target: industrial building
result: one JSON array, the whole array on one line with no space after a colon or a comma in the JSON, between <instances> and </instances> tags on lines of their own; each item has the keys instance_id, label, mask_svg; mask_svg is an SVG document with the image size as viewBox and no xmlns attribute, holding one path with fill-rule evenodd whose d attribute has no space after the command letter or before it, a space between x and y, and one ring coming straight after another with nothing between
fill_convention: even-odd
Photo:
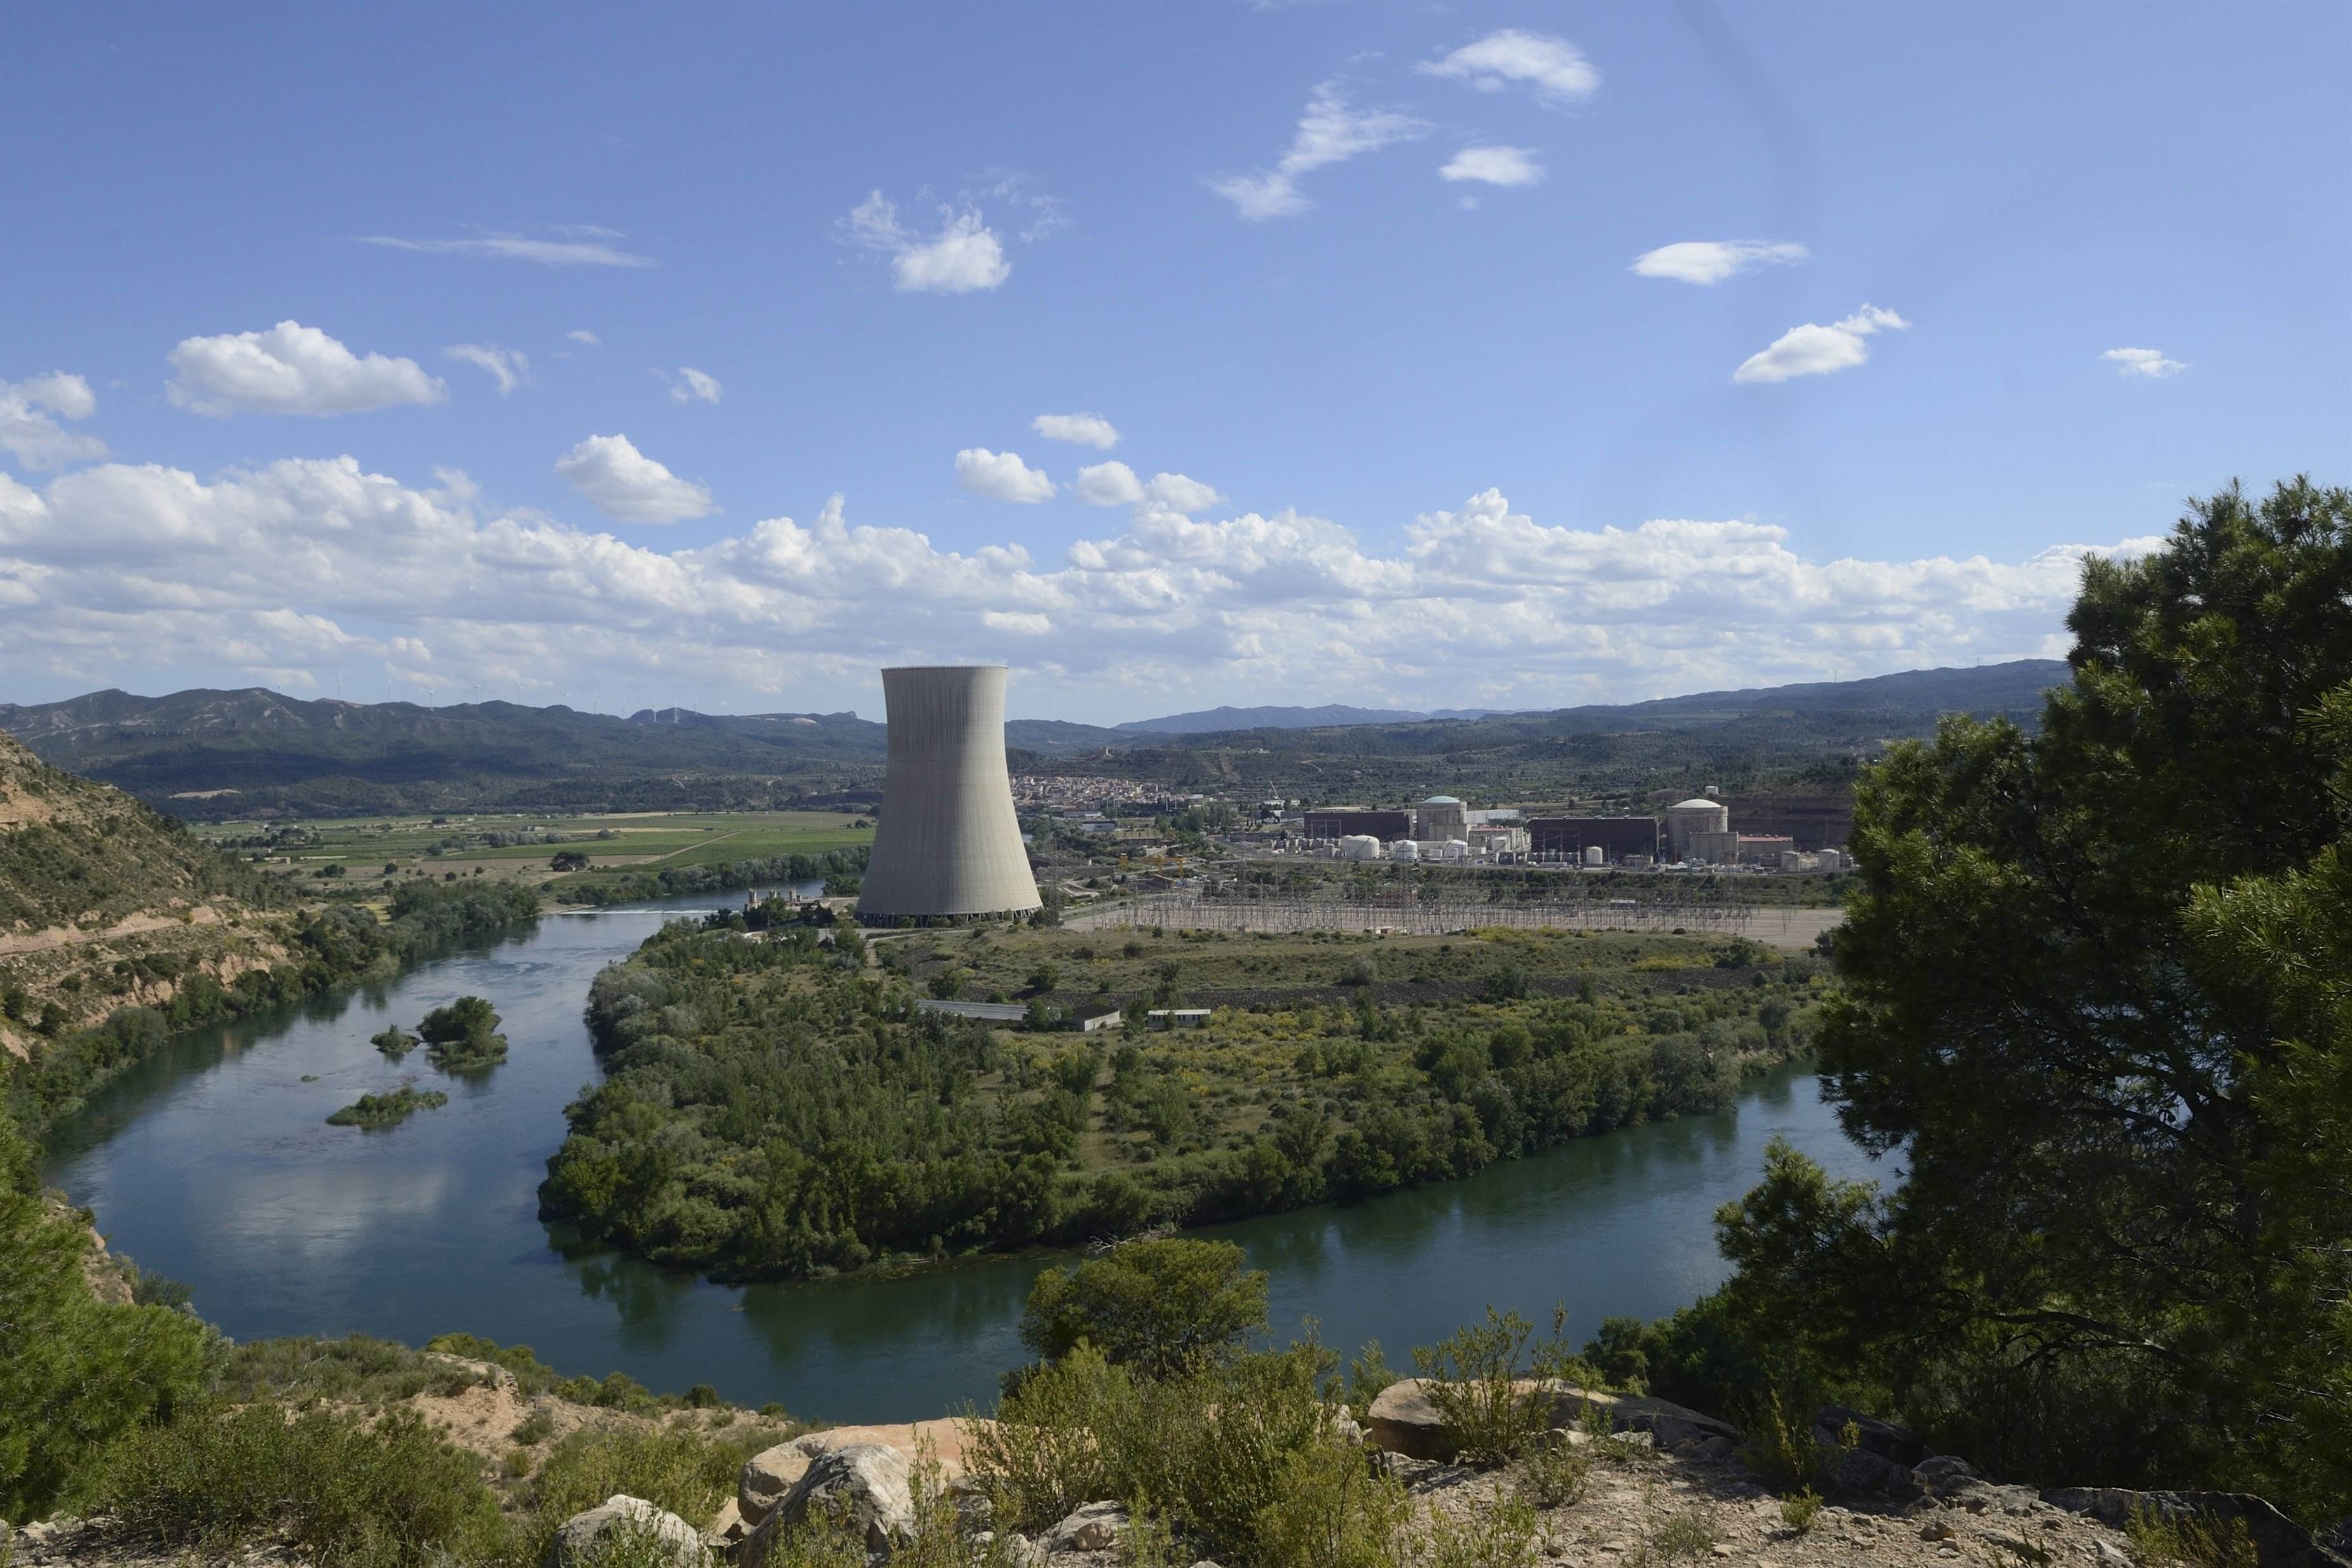
<instances>
[{"instance_id":1,"label":"industrial building","mask_svg":"<svg viewBox=\"0 0 2352 1568\"><path fill-rule=\"evenodd\" d=\"M1694 853L1694 841L1702 836L1718 837L1730 835L1729 811L1723 802L1713 796L1699 796L1669 806L1665 812L1665 827L1671 858L1678 862L1706 858ZM1736 841L1721 845L1709 864L1728 862L1737 849Z\"/></svg>"},{"instance_id":2,"label":"industrial building","mask_svg":"<svg viewBox=\"0 0 2352 1568\"><path fill-rule=\"evenodd\" d=\"M1526 825L1528 852L1538 860L1584 863L1588 849L1600 848L1605 862L1613 863L1636 854L1654 859L1658 852L1658 825L1654 818L1621 817L1557 817L1530 819Z\"/></svg>"},{"instance_id":3,"label":"industrial building","mask_svg":"<svg viewBox=\"0 0 2352 1568\"><path fill-rule=\"evenodd\" d=\"M1041 906L1014 810L1004 742L1005 666L904 667L882 670L887 713L887 764L881 811L857 908L860 921L875 923L1026 913Z\"/></svg>"},{"instance_id":4,"label":"industrial building","mask_svg":"<svg viewBox=\"0 0 2352 1568\"><path fill-rule=\"evenodd\" d=\"M1852 839L1854 803L1850 794L1758 794L1727 796L1722 802L1747 833L1790 837L1797 851L1811 852L1845 846Z\"/></svg>"},{"instance_id":5,"label":"industrial building","mask_svg":"<svg viewBox=\"0 0 2352 1568\"><path fill-rule=\"evenodd\" d=\"M1415 808L1412 838L1418 841L1439 842L1466 839L1467 820L1465 803L1452 796L1437 795L1424 800Z\"/></svg>"},{"instance_id":6,"label":"industrial building","mask_svg":"<svg viewBox=\"0 0 2352 1568\"><path fill-rule=\"evenodd\" d=\"M1369 836L1385 842L1412 836L1412 822L1410 814L1401 810L1330 808L1309 810L1305 814L1304 836L1309 840L1333 840L1360 835Z\"/></svg>"}]
</instances>

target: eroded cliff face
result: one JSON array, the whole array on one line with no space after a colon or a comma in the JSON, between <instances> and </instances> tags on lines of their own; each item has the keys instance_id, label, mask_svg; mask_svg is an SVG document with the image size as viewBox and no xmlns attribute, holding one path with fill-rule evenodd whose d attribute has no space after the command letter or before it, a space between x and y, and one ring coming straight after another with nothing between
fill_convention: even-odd
<instances>
[{"instance_id":1,"label":"eroded cliff face","mask_svg":"<svg viewBox=\"0 0 2352 1568\"><path fill-rule=\"evenodd\" d=\"M226 988L240 975L286 959L282 915L261 906L274 893L258 877L120 790L49 768L16 741L0 734L0 1054L26 1061L45 1039L97 1023L122 1006L166 1007L196 975Z\"/></svg>"}]
</instances>

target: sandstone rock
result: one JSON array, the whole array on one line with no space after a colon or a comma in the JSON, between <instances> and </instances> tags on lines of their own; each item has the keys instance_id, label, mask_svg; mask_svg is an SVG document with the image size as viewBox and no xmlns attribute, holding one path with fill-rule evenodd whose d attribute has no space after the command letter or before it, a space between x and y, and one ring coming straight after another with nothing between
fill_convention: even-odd
<instances>
[{"instance_id":1,"label":"sandstone rock","mask_svg":"<svg viewBox=\"0 0 2352 1568\"><path fill-rule=\"evenodd\" d=\"M737 1498L747 1526L756 1527L805 1474L814 1458L848 1447L871 1444L892 1448L911 1462L925 1452L938 1465L942 1481L952 1490L965 1472L964 1445L980 1430L995 1425L989 1419L942 1418L906 1424L835 1427L807 1434L761 1452L746 1462L739 1477Z\"/></svg>"},{"instance_id":2,"label":"sandstone rock","mask_svg":"<svg viewBox=\"0 0 2352 1568\"><path fill-rule=\"evenodd\" d=\"M739 1500L730 1497L703 1532L707 1542L718 1546L730 1546L744 1538L749 1532L750 1527L743 1519Z\"/></svg>"},{"instance_id":3,"label":"sandstone rock","mask_svg":"<svg viewBox=\"0 0 2352 1568\"><path fill-rule=\"evenodd\" d=\"M1041 1542L1049 1553L1074 1552L1097 1552L1108 1550L1129 1527L1129 1511L1125 1505L1113 1501L1098 1501L1083 1505L1044 1533Z\"/></svg>"},{"instance_id":4,"label":"sandstone rock","mask_svg":"<svg viewBox=\"0 0 2352 1568\"><path fill-rule=\"evenodd\" d=\"M1522 1394L1547 1392L1552 1400L1548 1426L1579 1427L1590 1409L1605 1412L1614 1431L1648 1434L1657 1448L1667 1450L1681 1443L1701 1443L1718 1437L1736 1442L1741 1434L1728 1424L1664 1400L1586 1390L1564 1384L1542 1385L1534 1380L1521 1380L1515 1385ZM1371 1444L1387 1451L1423 1459L1451 1460L1458 1447L1448 1435L1427 1379L1408 1378L1391 1385L1372 1401L1366 1422Z\"/></svg>"},{"instance_id":5,"label":"sandstone rock","mask_svg":"<svg viewBox=\"0 0 2352 1568\"><path fill-rule=\"evenodd\" d=\"M863 1537L870 1558L886 1558L896 1544L911 1534L916 1525L908 1459L896 1449L877 1443L847 1446L815 1455L800 1479L745 1540L738 1554L739 1568L762 1568L785 1531L810 1521L836 1520Z\"/></svg>"},{"instance_id":6,"label":"sandstone rock","mask_svg":"<svg viewBox=\"0 0 2352 1568\"><path fill-rule=\"evenodd\" d=\"M1817 1433L1826 1429L1828 1439L1843 1445L1844 1429L1850 1423L1856 1430L1860 1448L1909 1469L1928 1456L1926 1441L1906 1429L1843 1406L1826 1406L1816 1412L1814 1419Z\"/></svg>"},{"instance_id":7,"label":"sandstone rock","mask_svg":"<svg viewBox=\"0 0 2352 1568\"><path fill-rule=\"evenodd\" d=\"M706 1568L709 1559L700 1533L686 1521L646 1500L616 1493L599 1507L573 1516L558 1528L542 1561L542 1568L591 1568L616 1539L634 1534L650 1534L677 1568Z\"/></svg>"}]
</instances>

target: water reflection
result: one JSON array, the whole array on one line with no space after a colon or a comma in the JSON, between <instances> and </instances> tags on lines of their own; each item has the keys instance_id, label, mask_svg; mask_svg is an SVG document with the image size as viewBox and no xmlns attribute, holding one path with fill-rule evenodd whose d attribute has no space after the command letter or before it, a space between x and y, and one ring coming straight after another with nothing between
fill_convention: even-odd
<instances>
[{"instance_id":1,"label":"water reflection","mask_svg":"<svg viewBox=\"0 0 2352 1568\"><path fill-rule=\"evenodd\" d=\"M50 1138L48 1179L95 1209L116 1248L194 1287L195 1305L234 1336L364 1332L415 1343L456 1329L530 1346L567 1375L623 1371L658 1389L709 1382L730 1398L838 1420L908 1420L992 1396L998 1373L1026 1359L1015 1332L1023 1301L1046 1256L992 1259L894 1279L722 1287L599 1250L537 1219L535 1189L562 1134L562 1108L596 1071L579 1013L592 976L672 915L718 903L708 895L661 907L550 916L520 939L453 953L402 978L189 1036L110 1085ZM1397 1359L1492 1303L1538 1318L1565 1296L1580 1335L1611 1313L1659 1314L1693 1299L1720 1280L1710 1224L1714 1208L1754 1183L1768 1138L1783 1133L1841 1175L1866 1174L1869 1163L1839 1133L1808 1075L1790 1071L1754 1085L1726 1113L1592 1138L1448 1186L1218 1228L1272 1273L1271 1314L1286 1336L1305 1316L1319 1320L1326 1343L1349 1350L1376 1336ZM471 992L500 1011L511 1054L493 1075L452 1080L416 1057L388 1063L368 1042L376 1031ZM372 1136L323 1125L330 1110L406 1077L450 1092L450 1103Z\"/></svg>"}]
</instances>

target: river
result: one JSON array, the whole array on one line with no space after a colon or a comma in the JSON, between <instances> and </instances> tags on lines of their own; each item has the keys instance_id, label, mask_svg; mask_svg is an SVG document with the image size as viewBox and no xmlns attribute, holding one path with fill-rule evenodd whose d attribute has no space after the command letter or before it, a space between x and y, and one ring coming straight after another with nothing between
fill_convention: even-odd
<instances>
[{"instance_id":1,"label":"river","mask_svg":"<svg viewBox=\"0 0 2352 1568\"><path fill-rule=\"evenodd\" d=\"M723 1287L577 1244L536 1218L535 1189L563 1132L562 1107L598 1073L581 1015L589 979L669 918L726 901L709 894L658 905L546 915L530 933L435 960L394 981L191 1034L104 1088L47 1138L46 1180L96 1213L112 1248L192 1287L195 1307L234 1338L362 1333L410 1343L456 1330L526 1345L566 1375L624 1371L659 1391L708 1383L738 1404L780 1403L798 1416L841 1421L913 1420L992 1397L997 1373L1025 1359L1014 1329L1031 1281L1054 1258L993 1258L887 1280ZM1326 1343L1349 1353L1377 1337L1396 1366L1491 1303L1541 1322L1564 1300L1580 1340L1607 1314L1661 1315L1714 1288L1726 1271L1712 1245L1711 1213L1755 1183L1767 1141L1782 1134L1839 1175L1884 1176L1837 1128L1809 1072L1790 1069L1751 1084L1728 1111L1591 1138L1453 1184L1215 1228L1271 1272L1272 1321L1285 1336L1312 1316ZM371 1035L467 993L490 998L512 1046L509 1061L479 1081L444 1079L415 1055L395 1067L368 1045ZM449 1092L449 1104L380 1132L325 1126L330 1111L406 1076Z\"/></svg>"}]
</instances>

